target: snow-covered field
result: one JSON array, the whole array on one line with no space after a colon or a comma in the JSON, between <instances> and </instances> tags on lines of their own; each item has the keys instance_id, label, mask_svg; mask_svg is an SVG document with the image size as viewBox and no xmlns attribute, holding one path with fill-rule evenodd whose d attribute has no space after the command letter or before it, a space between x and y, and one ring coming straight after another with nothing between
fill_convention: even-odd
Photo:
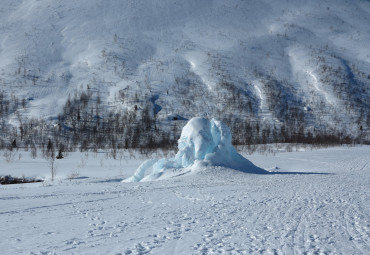
<instances>
[{"instance_id":1,"label":"snow-covered field","mask_svg":"<svg viewBox=\"0 0 370 255\"><path fill-rule=\"evenodd\" d=\"M132 175L143 159L113 160L103 154L71 153L57 163L57 180L42 183L0 186L0 233L1 254L215 254L370 254L370 208L369 204L370 182L370 146L349 147L342 147L265 155L257 154L247 156L254 164L265 169L272 169L278 173L264 175L250 174L219 167L200 169L189 174L166 180L138 183L121 183L120 180ZM9 162L3 157L0 162L0 175L6 174L45 177L49 175L48 165L44 159L30 159L29 153L17 152ZM65 178L73 172L78 172L81 178L72 180Z\"/></svg>"}]
</instances>

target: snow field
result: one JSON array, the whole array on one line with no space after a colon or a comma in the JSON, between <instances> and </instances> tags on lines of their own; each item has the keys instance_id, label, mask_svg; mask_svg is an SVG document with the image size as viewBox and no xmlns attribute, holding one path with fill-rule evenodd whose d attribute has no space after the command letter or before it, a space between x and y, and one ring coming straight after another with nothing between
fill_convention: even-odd
<instances>
[{"instance_id":1,"label":"snow field","mask_svg":"<svg viewBox=\"0 0 370 255\"><path fill-rule=\"evenodd\" d=\"M91 168L90 172L86 171L86 178L32 184L0 186L0 223L2 227L0 237L3 254L215 254L368 254L370 250L369 194L370 172L370 146L345 147L265 155L255 154L247 157L255 164L265 169L275 169L276 174L267 175L249 174L221 167L206 167L190 174L156 182L132 183L121 183L115 171L102 173L103 167ZM0 164L1 175L13 164L2 160ZM39 171L37 165L26 164L29 168L29 173ZM142 159L131 162L133 171L141 163ZM117 161L106 159L105 165L118 165Z\"/></svg>"}]
</instances>

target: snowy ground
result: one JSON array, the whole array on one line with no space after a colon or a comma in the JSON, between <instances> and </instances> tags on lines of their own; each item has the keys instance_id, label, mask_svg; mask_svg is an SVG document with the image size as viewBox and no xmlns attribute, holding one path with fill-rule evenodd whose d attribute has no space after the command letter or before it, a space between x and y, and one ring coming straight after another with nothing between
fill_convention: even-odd
<instances>
[{"instance_id":1,"label":"snowy ground","mask_svg":"<svg viewBox=\"0 0 370 255\"><path fill-rule=\"evenodd\" d=\"M224 168L202 169L194 173L167 180L139 183L120 183L121 179L133 174L142 159L116 160L106 158L104 154L99 155L71 154L57 164L57 181L42 183L0 186L1 254L215 254L370 254L370 208L369 204L370 170L370 146L350 148L343 147L266 155L255 154L246 157L259 167L281 172L269 175L248 174ZM31 160L28 153L17 153L9 163L3 158L0 162L0 175L7 174L33 176L49 176L47 162L41 159ZM69 180L64 178L77 169L81 179Z\"/></svg>"}]
</instances>

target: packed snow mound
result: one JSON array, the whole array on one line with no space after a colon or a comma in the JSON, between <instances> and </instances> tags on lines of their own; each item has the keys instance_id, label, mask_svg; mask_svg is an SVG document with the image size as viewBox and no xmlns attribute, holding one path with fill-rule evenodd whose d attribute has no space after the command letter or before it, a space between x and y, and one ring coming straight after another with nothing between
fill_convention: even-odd
<instances>
[{"instance_id":1,"label":"packed snow mound","mask_svg":"<svg viewBox=\"0 0 370 255\"><path fill-rule=\"evenodd\" d=\"M263 174L268 172L251 163L251 162L238 153L231 143L232 139L230 130L225 124L220 121L213 119L211 121L205 118L197 117L191 119L185 126L178 141L178 151L173 159L156 159L148 160L141 164L133 176L123 181L126 182L134 182L154 180L158 179L168 170L178 170L186 168L194 170L198 166L221 166L238 170L249 173ZM151 170L150 174L146 175L147 170Z\"/></svg>"}]
</instances>

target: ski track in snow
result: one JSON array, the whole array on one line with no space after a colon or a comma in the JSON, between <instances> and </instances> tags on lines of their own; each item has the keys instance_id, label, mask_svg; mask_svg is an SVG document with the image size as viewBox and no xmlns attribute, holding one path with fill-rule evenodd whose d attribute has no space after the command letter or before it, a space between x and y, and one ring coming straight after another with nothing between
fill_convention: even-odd
<instances>
[{"instance_id":1,"label":"ski track in snow","mask_svg":"<svg viewBox=\"0 0 370 255\"><path fill-rule=\"evenodd\" d=\"M283 169L291 167L329 174L291 174L253 175L218 167L163 181L140 183L123 183L92 179L65 181L55 183L0 186L0 214L2 254L216 254L368 254L370 250L370 233L369 180L370 174L369 146L360 148L323 150L292 153L256 157L256 161L277 163Z\"/></svg>"}]
</instances>

